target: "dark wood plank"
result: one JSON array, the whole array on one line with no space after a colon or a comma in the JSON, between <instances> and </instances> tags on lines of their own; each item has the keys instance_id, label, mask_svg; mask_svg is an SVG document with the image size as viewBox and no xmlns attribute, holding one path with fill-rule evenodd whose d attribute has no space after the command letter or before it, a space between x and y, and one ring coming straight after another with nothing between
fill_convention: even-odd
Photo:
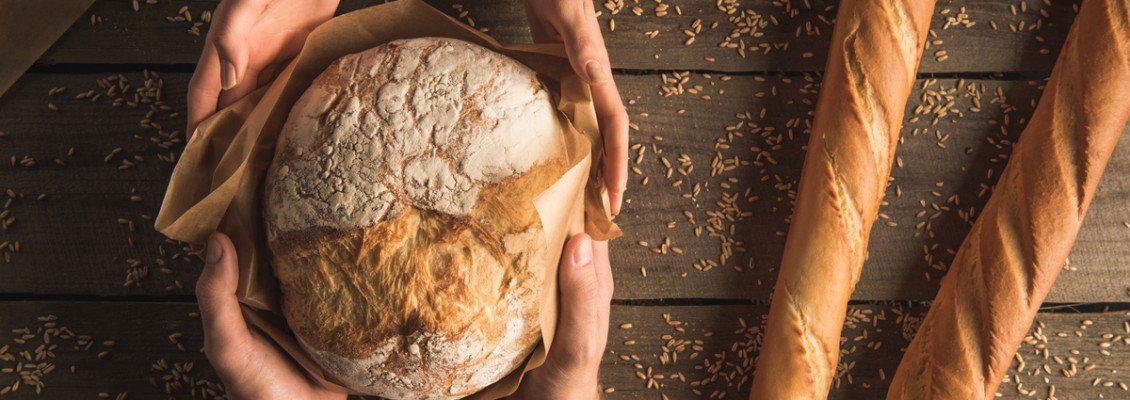
<instances>
[{"instance_id":1,"label":"dark wood plank","mask_svg":"<svg viewBox=\"0 0 1130 400\"><path fill-rule=\"evenodd\" d=\"M24 370L43 371L38 365L43 362L54 367L54 371L39 374L38 379L43 383L41 395L36 396L36 387L16 372L0 372L0 392L18 382L22 382L19 388L0 397L16 399L45 398L98 398L101 392L113 398L124 392L130 399L180 398L215 398L197 396L210 389L222 395L221 383L202 353L203 334L199 318L194 314L198 310L194 303L111 303L89 302L0 302L0 350L0 368L18 368L22 362ZM41 345L58 347L38 359L37 348ZM170 384L171 397L166 391L166 381ZM175 378L171 369L181 369ZM25 358L24 351L33 358L30 362ZM15 340L26 338L23 345Z\"/></svg>"},{"instance_id":2,"label":"dark wood plank","mask_svg":"<svg viewBox=\"0 0 1130 400\"><path fill-rule=\"evenodd\" d=\"M44 385L40 396L24 381L18 391L7 393L0 398L95 398L103 391L112 397L127 392L130 398L166 398L165 377L173 372L153 366L162 360L171 368L193 364L185 378L168 378L185 386L171 389L175 398L192 398L187 380L195 379L198 391L220 383L201 351L203 337L195 303L82 302L5 302L0 304L0 368L16 368L18 364L2 354L22 359L24 350L34 358L46 332L55 348L39 362L54 364L54 371L39 376ZM613 306L608 348L600 379L609 399L659 398L661 393L671 399L712 398L745 399L759 342L759 326L768 306L761 305L733 306ZM1079 313L1041 312L1026 343L1017 351L1025 366L1014 359L1007 382L1001 387L1001 398L1027 398L1028 390L1043 398L1053 385L1059 398L1122 398L1126 393L1118 384L1130 382L1121 371L1130 368L1126 312L1097 312ZM843 336L841 367L829 399L881 398L907 344L926 309L922 306L861 305L852 308ZM14 384L20 375L0 371L0 390ZM51 330L65 328L73 337ZM31 332L25 341L24 327Z\"/></svg>"},{"instance_id":3,"label":"dark wood plank","mask_svg":"<svg viewBox=\"0 0 1130 400\"><path fill-rule=\"evenodd\" d=\"M156 112L150 119L164 129L144 128L141 123L150 109L148 104L112 106L113 99L95 81L114 74L36 74L24 76L0 102L0 129L9 135L0 139L0 190L10 190L18 196L6 210L15 223L0 232L0 245L21 243L18 254L11 246L0 252L0 270L6 278L0 280L0 293L100 294L191 294L200 263L196 256L188 257L182 245L169 243L152 228L152 219L157 215L173 165L158 157L179 156L182 146L177 144L166 151L150 139L169 140L175 130L184 130L183 110L187 75L181 73L161 90L172 110ZM140 286L123 287L131 270L148 268L148 277L138 280ZM146 80L142 72L121 73L134 88L143 87ZM11 157L36 159L36 166L11 165ZM102 96L95 101L74 98L90 90ZM66 87L66 92L48 96L53 87ZM122 150L108 162L104 161L118 147ZM123 170L123 160L130 160L134 166ZM59 111L50 111L48 103L58 106ZM0 202L9 200L5 192ZM133 101L131 87L128 101ZM156 78L151 86L164 79ZM36 200L43 193L45 200Z\"/></svg>"},{"instance_id":4,"label":"dark wood plank","mask_svg":"<svg viewBox=\"0 0 1130 400\"><path fill-rule=\"evenodd\" d=\"M645 69L687 69L721 71L821 71L825 63L838 1L765 1L743 2L737 7L722 7L711 1L679 2L682 15L676 15L673 4L665 17L656 17L658 4L641 5L643 15L636 16L631 3L615 14L606 9L601 21L614 64L622 68ZM1056 1L1049 7L1038 1L1027 0L1026 13L1010 14L1009 3L989 0L957 1L939 0L931 22L931 38L921 61L920 72L1033 71L1050 70L1074 15L1071 1ZM1008 25L1018 26L1022 20L1025 24L1025 32L1014 32ZM1027 31L1027 26L1043 18L1036 31ZM745 44L744 56L732 45ZM935 53L943 50L948 57L940 61ZM693 43L687 44L691 36L685 30L696 32ZM647 32L659 31L655 38L648 40ZM616 20L616 31L610 31L612 18ZM1040 11L1046 8L1047 18L1041 17ZM695 21L700 21L701 29L694 29ZM998 26L994 30L991 21Z\"/></svg>"},{"instance_id":5,"label":"dark wood plank","mask_svg":"<svg viewBox=\"0 0 1130 400\"><path fill-rule=\"evenodd\" d=\"M813 110L818 86L814 77L689 76L683 94L661 97L661 75L620 75L619 80L637 129L632 140L646 151L632 177L623 214L618 219L627 235L612 244L619 299L690 298L769 299L791 209L791 191L800 172L808 117ZM155 157L166 152L132 135L152 136L153 130L139 127L144 111L72 98L104 75L30 74L0 102L0 129L10 133L0 141L0 158L34 156L40 164L31 169L0 164L4 186L26 196L13 202L10 214L18 219L8 232L0 232L0 242L20 240L22 250L0 266L8 272L0 284L0 293L128 295L189 294L200 266L194 257L170 259L183 248L165 241L142 215L155 216L172 166ZM1009 146L994 147L988 140L1016 139L1040 89L1025 81L968 81L986 87L981 112L971 113L971 98L955 99L965 117L946 116L935 126L924 116L907 124L898 154L904 167L895 167L883 212L898 226L875 225L870 256L854 298L864 300L929 300L970 225L960 215L987 202L989 191L979 197L988 169L999 175ZM1130 239L1129 216L1122 200L1130 190L1130 144L1119 145L1072 254L1072 268L1063 273L1048 301L1126 301L1130 248L1120 245ZM102 159L117 146L146 158L131 170L119 171L120 160L106 164ZM173 109L180 109L187 73L162 76ZM139 260L151 270L140 286L123 287L129 259ZM990 103L997 86L1016 110L1010 112L1006 135L999 132L1004 120L1000 105ZM711 176L713 158L740 160L748 164ZM742 242L732 256L721 262L722 237ZM736 114L748 112L753 117L726 142L726 127L739 124ZM128 245L128 227L118 224L118 217L135 221L134 248ZM678 171L680 154L686 154L694 168L686 177ZM723 197L734 197L735 212L710 215L729 209L718 206ZM158 119L171 130L183 126L183 117ZM68 85L66 95L46 96L52 86ZM710 259L720 265L703 272L694 267ZM952 88L957 81L943 80L928 89ZM921 84L907 112L921 105ZM662 157L672 164L672 178L666 178ZM671 240L667 254L655 254L666 239ZM139 190L140 203L130 201L132 188ZM57 102L61 112L47 110L47 101ZM163 259L173 274L158 272ZM126 74L134 83L142 80L141 73ZM40 192L49 194L44 202L33 201ZM53 164L54 157L66 160L66 167ZM78 153L72 158L65 155L72 145ZM930 250L931 263L926 262L923 246ZM960 207L946 200L959 195ZM938 137L949 135L940 149ZM690 197L696 183L701 193ZM694 225L683 215L690 211ZM701 84L699 94L689 92Z\"/></svg>"},{"instance_id":6,"label":"dark wood plank","mask_svg":"<svg viewBox=\"0 0 1130 400\"><path fill-rule=\"evenodd\" d=\"M628 203L618 220L627 236L613 244L619 298L685 297L690 298L767 298L774 283L803 154L808 139L805 129L814 109L816 85L810 77L707 77L689 74L683 88L703 87L700 92L658 97L661 81L653 76L626 76L619 79L630 100L629 111L639 127L632 139L644 154L629 182ZM870 255L853 298L932 300L941 277L972 223L961 215L980 208L992 192L982 190L1002 172L1010 146L997 145L1017 138L1040 92L1035 83L1023 81L977 81L964 81L962 94L970 83L987 92L979 95L980 112L970 112L974 96L955 95L955 106L964 116L951 113L932 126L933 118L911 115L922 103L922 80L910 100L897 163L882 211L890 219L880 219L871 232ZM1127 300L1129 249L1121 244L1130 240L1129 216L1123 201L1130 189L1130 138L1123 137L1108 168L1071 258L1073 267L1063 273L1047 300L1057 302ZM712 176L712 160L735 159L744 165ZM1013 107L1006 120L1002 107L991 100L999 85L1002 99ZM927 92L953 88L957 80L943 80L926 88ZM684 153L695 169L686 176L677 171ZM723 260L723 246L746 249ZM668 179L663 158L677 170ZM706 259L718 265L706 271L699 270ZM665 240L671 240L667 254L657 253ZM699 196L690 196L696 183L702 187ZM690 212L694 225L683 215Z\"/></svg>"},{"instance_id":7,"label":"dark wood plank","mask_svg":"<svg viewBox=\"0 0 1130 400\"><path fill-rule=\"evenodd\" d=\"M706 0L670 3L636 3L594 0L615 68L654 70L772 71L814 71L823 69L837 1L745 1L731 10ZM989 0L959 1L939 0L931 25L935 35L923 58L920 72L1049 71L1073 19L1073 0L1056 0L1049 6L1038 0L1025 0L1012 3ZM198 59L203 37L188 32L194 22L167 20L175 17L184 5L198 22L203 11L214 9L217 1L162 0L153 6L141 0L139 10L134 12L130 1L100 1L40 60L40 64L71 63L193 64ZM502 1L429 0L437 8L457 17L466 11L463 21L472 21L502 42L525 42L530 40L521 1ZM353 10L378 2L374 0L346 0L340 10ZM723 43L745 44L745 57ZM695 21L701 22L692 44L684 30L695 31ZM935 52L945 50L948 58L939 62ZM102 18L92 26L89 14ZM1016 16L1010 10L1010 5L1018 7ZM202 36L209 25L200 26ZM1022 13L1018 4L1027 3ZM974 22L968 28L963 21ZM658 32L653 39L648 32ZM743 27L757 26L742 32Z\"/></svg>"},{"instance_id":8,"label":"dark wood plank","mask_svg":"<svg viewBox=\"0 0 1130 400\"><path fill-rule=\"evenodd\" d=\"M746 399L760 340L759 327L769 306L614 307L609 336L609 352L602 371L603 383L614 390L608 398L659 398L679 399L706 398ZM1123 371L1130 365L1126 340L1130 335L1126 312L1064 313L1041 312L1025 343L1021 345L1009 371L1007 380L1001 385L998 398L1045 398L1053 386L1057 398L1124 398L1127 392L1120 384L1130 384ZM850 308L841 339L841 360L829 399L883 399L904 351L926 310L923 306L891 306L861 305ZM627 323L632 325L628 330L620 327Z\"/></svg>"}]
</instances>

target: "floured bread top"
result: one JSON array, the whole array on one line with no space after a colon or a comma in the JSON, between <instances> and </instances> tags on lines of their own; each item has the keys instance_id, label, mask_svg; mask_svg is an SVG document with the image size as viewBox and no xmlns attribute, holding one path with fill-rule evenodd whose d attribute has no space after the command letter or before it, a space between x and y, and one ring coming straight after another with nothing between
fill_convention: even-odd
<instances>
[{"instance_id":1,"label":"floured bread top","mask_svg":"<svg viewBox=\"0 0 1130 400\"><path fill-rule=\"evenodd\" d=\"M558 130L555 108L531 69L476 45L448 39L411 39L386 44L395 51L368 51L343 57L324 72L295 105L283 132L300 129L322 134L283 134L280 154L290 161L277 169L269 203L276 204L276 212L269 214L272 235L315 228L330 228L342 231L370 226L399 212L404 200L418 207L458 216L468 216L481 185L497 183L527 170L562 147L545 136Z\"/></svg>"},{"instance_id":2,"label":"floured bread top","mask_svg":"<svg viewBox=\"0 0 1130 400\"><path fill-rule=\"evenodd\" d=\"M539 338L540 289L544 280L548 248L533 199L560 178L568 168L561 131L564 122L533 71L515 61L470 43L450 39L422 38L393 42L337 60L320 75L297 102L283 129L265 185L264 213L275 274L280 280L283 313L301 343L331 378L360 393L391 398L458 398L474 393L508 374L523 362Z\"/></svg>"}]
</instances>

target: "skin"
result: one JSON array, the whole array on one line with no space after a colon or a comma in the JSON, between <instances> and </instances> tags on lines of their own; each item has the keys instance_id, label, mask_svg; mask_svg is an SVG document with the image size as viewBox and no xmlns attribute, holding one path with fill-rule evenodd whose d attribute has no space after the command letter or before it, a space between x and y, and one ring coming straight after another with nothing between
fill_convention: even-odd
<instances>
[{"instance_id":1,"label":"skin","mask_svg":"<svg viewBox=\"0 0 1130 400\"><path fill-rule=\"evenodd\" d=\"M334 391L308 378L303 370L261 333L249 328L242 314L236 293L239 278L237 253L229 238L220 232L210 237L205 260L207 265L197 283L196 292L205 335L204 352L223 382L229 397L234 400L291 398L300 399L345 399L347 394ZM578 234L567 241L559 269L560 313L554 342L543 365L527 373L512 399L571 399L586 400L598 398L598 369L606 344L613 285L607 242L594 242L586 234Z\"/></svg>"},{"instance_id":2,"label":"skin","mask_svg":"<svg viewBox=\"0 0 1130 400\"><path fill-rule=\"evenodd\" d=\"M188 95L188 125L186 130L190 138L198 124L216 112L272 80L287 63L298 54L306 38L313 29L333 16L339 0L224 0L216 9L197 68L189 84ZM603 173L613 216L619 213L627 181L628 145L628 117L614 81L607 52L591 0L524 0L527 17L533 39L538 43L563 43L574 71L590 85L605 151Z\"/></svg>"},{"instance_id":3,"label":"skin","mask_svg":"<svg viewBox=\"0 0 1130 400\"><path fill-rule=\"evenodd\" d=\"M188 90L188 131L190 138L199 122L270 81L300 50L309 32L333 16L339 0L223 0L215 11L205 45ZM247 328L234 293L238 279L235 251L227 237L216 233L210 240L209 262L196 287L205 327L205 350L233 399L287 398L340 399L346 395L333 392L308 379L298 366L261 334ZM606 343L612 287L612 279L606 242L594 242L583 234L568 241L560 270L560 311L557 335L543 366L529 372L513 398L592 399L598 397L597 371ZM591 0L524 0L533 41L540 43L563 43L574 71L590 85L605 149L604 174L612 215L619 213L627 179L628 117L613 79L609 59Z\"/></svg>"}]
</instances>

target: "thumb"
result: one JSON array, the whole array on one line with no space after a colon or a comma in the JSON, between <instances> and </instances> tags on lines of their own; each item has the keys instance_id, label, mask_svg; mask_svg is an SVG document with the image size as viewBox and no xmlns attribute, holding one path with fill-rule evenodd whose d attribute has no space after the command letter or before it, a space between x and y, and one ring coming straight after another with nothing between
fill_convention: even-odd
<instances>
[{"instance_id":1,"label":"thumb","mask_svg":"<svg viewBox=\"0 0 1130 400\"><path fill-rule=\"evenodd\" d=\"M214 233L209 239L206 255L206 265L196 285L196 293L205 335L205 348L210 359L217 360L212 356L230 353L223 350L230 348L246 348L246 344L250 342L251 336L242 314L236 293L239 278L236 252L229 238L221 233Z\"/></svg>"},{"instance_id":2,"label":"thumb","mask_svg":"<svg viewBox=\"0 0 1130 400\"><path fill-rule=\"evenodd\" d=\"M593 267L592 239L586 234L578 234L570 239L566 244L559 270L559 289L561 293L562 311L567 311L575 306L587 306L598 298L600 293L599 281Z\"/></svg>"},{"instance_id":3,"label":"thumb","mask_svg":"<svg viewBox=\"0 0 1130 400\"><path fill-rule=\"evenodd\" d=\"M249 46L247 39L250 30L264 9L258 0L229 0L221 3L220 7L225 10L217 10L218 21L213 22L209 40L213 42L217 52L220 64L221 84L224 90L232 89L241 82L245 75L249 62Z\"/></svg>"},{"instance_id":4,"label":"thumb","mask_svg":"<svg viewBox=\"0 0 1130 400\"><path fill-rule=\"evenodd\" d=\"M555 341L551 347L551 357L555 356L564 369L593 367L599 364L606 343L610 307L611 285L610 275L601 274L600 268L607 268L607 262L602 262L598 258L607 254L594 253L594 243L588 235L580 234L570 239L566 246L559 270L560 310Z\"/></svg>"}]
</instances>

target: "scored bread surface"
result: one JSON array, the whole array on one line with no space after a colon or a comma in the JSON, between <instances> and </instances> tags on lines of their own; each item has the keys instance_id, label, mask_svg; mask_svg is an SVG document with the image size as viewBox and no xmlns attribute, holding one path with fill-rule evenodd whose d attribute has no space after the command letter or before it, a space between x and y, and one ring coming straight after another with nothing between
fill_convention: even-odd
<instances>
[{"instance_id":1,"label":"scored bread surface","mask_svg":"<svg viewBox=\"0 0 1130 400\"><path fill-rule=\"evenodd\" d=\"M845 0L839 4L827 63L802 170L796 193L797 197L781 261L749 396L751 400L771 399L812 400L826 399L835 379L839 363L842 327L852 292L859 279L867 254L868 239L882 202L895 153L907 98L911 92L935 1Z\"/></svg>"},{"instance_id":2,"label":"scored bread surface","mask_svg":"<svg viewBox=\"0 0 1130 400\"><path fill-rule=\"evenodd\" d=\"M281 283L283 312L302 345L333 379L358 392L392 398L456 398L466 396L500 379L522 363L539 338L539 293L546 273L543 258L548 250L533 199L567 170L558 114L549 95L529 67L473 44L450 39L422 38L396 41L337 60L320 75L297 102L284 126L265 188L265 217L275 273Z\"/></svg>"},{"instance_id":3,"label":"scored bread surface","mask_svg":"<svg viewBox=\"0 0 1130 400\"><path fill-rule=\"evenodd\" d=\"M1084 0L1081 5L1037 105L1014 147L986 205L978 211L978 216L953 259L928 312L906 350L888 389L887 400L996 399L1000 383L1012 375L1010 366L1054 283L1064 267L1111 156L1130 119L1130 5L1126 0ZM1082 398L1068 394L1064 398Z\"/></svg>"}]
</instances>

